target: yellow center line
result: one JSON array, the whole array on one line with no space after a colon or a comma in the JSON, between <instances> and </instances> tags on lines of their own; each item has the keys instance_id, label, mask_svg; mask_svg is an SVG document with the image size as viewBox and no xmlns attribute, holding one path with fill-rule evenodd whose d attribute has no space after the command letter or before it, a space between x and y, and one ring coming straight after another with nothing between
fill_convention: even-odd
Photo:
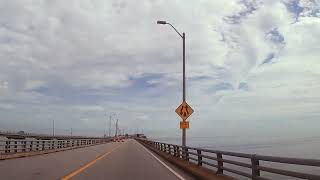
<instances>
[{"instance_id":1,"label":"yellow center line","mask_svg":"<svg viewBox=\"0 0 320 180\"><path fill-rule=\"evenodd\" d=\"M121 146L123 144L121 144L111 150L100 156L83 166L78 169L77 169L68 175L67 175L60 180L68 180L80 173L94 164L98 161L102 159L110 154Z\"/></svg>"}]
</instances>

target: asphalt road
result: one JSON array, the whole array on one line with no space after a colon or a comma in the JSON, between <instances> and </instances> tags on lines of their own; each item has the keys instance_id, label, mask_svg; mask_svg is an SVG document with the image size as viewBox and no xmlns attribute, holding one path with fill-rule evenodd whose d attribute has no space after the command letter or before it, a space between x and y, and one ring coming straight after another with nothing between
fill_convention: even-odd
<instances>
[{"instance_id":1,"label":"asphalt road","mask_svg":"<svg viewBox=\"0 0 320 180\"><path fill-rule=\"evenodd\" d=\"M60 179L65 180L69 179L80 180L92 179L99 180L109 179L114 180L129 180L151 179L155 180L159 179L173 180L182 179L191 180L193 178L171 165L162 160L154 154L147 150L140 144L134 140L127 140L124 142L110 143L83 148L30 157L6 160L0 161L0 180L12 180L16 179L23 180L51 180Z\"/></svg>"}]
</instances>

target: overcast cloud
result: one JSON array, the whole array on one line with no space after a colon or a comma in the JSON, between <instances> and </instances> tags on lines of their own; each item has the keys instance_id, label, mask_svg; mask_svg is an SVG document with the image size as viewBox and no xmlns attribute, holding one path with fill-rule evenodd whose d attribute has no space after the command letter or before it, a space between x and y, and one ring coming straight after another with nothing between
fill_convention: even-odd
<instances>
[{"instance_id":1,"label":"overcast cloud","mask_svg":"<svg viewBox=\"0 0 320 180\"><path fill-rule=\"evenodd\" d=\"M111 112L115 112L122 128L129 132L143 131L153 137L180 136L179 120L174 111L181 101L182 43L181 39L169 26L157 25L156 20L168 20L180 31L186 33L187 89L188 103L196 110L190 119L189 136L241 135L270 136L289 136L294 134L307 136L320 135L318 131L320 114L320 0L245 0L215 1L211 0L193 1L151 0L147 1L135 0L70 0L66 1L32 0L0 0L0 130L25 130L34 132L49 133L54 119L58 133L67 133L72 126L76 135L102 135L106 121Z\"/></svg>"}]
</instances>

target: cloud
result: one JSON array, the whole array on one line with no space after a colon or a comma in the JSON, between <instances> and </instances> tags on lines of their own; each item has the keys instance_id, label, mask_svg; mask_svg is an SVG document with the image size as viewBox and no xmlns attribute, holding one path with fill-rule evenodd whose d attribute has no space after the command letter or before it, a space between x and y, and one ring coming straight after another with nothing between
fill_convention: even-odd
<instances>
[{"instance_id":1,"label":"cloud","mask_svg":"<svg viewBox=\"0 0 320 180\"><path fill-rule=\"evenodd\" d=\"M174 110L181 100L182 84L182 40L170 27L157 25L156 21L161 19L170 21L180 32L186 32L187 99L195 110L192 133L200 133L211 120L225 120L221 124L235 126L237 118L247 121L254 121L260 114L265 117L261 121L266 122L268 118L278 118L289 119L294 115L302 118L312 113L316 119L318 112L314 107L318 106L319 52L320 36L319 1L295 0L246 0L218 1L184 2L164 0L150 1L67 1L25 1L13 0L0 2L0 105L1 126L7 128L34 126L40 129L53 119L57 120L57 126L72 126L76 123L79 130L89 128L95 134L102 133L105 126L105 117L111 112L116 112L123 128L136 129L142 118L144 128L157 135L165 131L174 135L178 134L178 120Z\"/></svg>"},{"instance_id":2,"label":"cloud","mask_svg":"<svg viewBox=\"0 0 320 180\"><path fill-rule=\"evenodd\" d=\"M42 81L27 81L25 85L24 90L28 91L37 90L35 89L45 88L47 87L47 83Z\"/></svg>"},{"instance_id":3,"label":"cloud","mask_svg":"<svg viewBox=\"0 0 320 180\"><path fill-rule=\"evenodd\" d=\"M232 85L232 84L224 82L222 83L220 83L213 86L209 89L209 91L216 92L220 91L233 90L234 88Z\"/></svg>"},{"instance_id":4,"label":"cloud","mask_svg":"<svg viewBox=\"0 0 320 180\"><path fill-rule=\"evenodd\" d=\"M269 53L271 54L268 54L264 61L263 60L262 64L267 64L272 62L272 60L274 57L275 56L274 53Z\"/></svg>"},{"instance_id":5,"label":"cloud","mask_svg":"<svg viewBox=\"0 0 320 180\"><path fill-rule=\"evenodd\" d=\"M238 87L238 89L245 90L243 91L248 91L249 89L249 85L247 83L243 82L241 82Z\"/></svg>"}]
</instances>

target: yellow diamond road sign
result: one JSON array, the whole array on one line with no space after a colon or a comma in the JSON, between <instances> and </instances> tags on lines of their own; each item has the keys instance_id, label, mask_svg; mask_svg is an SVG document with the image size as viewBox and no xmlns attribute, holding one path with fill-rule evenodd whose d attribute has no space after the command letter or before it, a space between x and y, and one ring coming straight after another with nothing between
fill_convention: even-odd
<instances>
[{"instance_id":1,"label":"yellow diamond road sign","mask_svg":"<svg viewBox=\"0 0 320 180\"><path fill-rule=\"evenodd\" d=\"M192 108L184 101L175 111L182 119L184 121L194 112Z\"/></svg>"}]
</instances>

